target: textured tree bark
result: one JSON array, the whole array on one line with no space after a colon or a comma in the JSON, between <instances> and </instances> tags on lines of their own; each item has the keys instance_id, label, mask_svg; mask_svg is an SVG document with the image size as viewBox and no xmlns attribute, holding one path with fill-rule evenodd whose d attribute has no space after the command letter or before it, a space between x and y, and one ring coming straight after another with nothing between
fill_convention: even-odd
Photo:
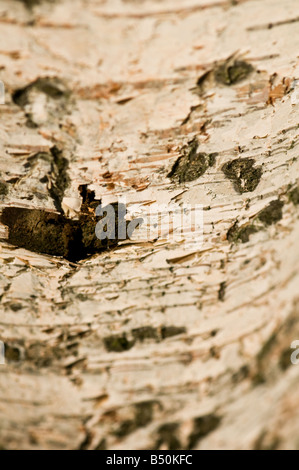
<instances>
[{"instance_id":1,"label":"textured tree bark","mask_svg":"<svg viewBox=\"0 0 299 470\"><path fill-rule=\"evenodd\" d=\"M5 345L5 364L0 366L0 447L6 449L299 449L298 366L291 364L291 343L299 338L298 205L299 201L298 114L299 94L295 80L299 78L298 44L298 5L296 0L138 0L86 0L36 1L0 0L0 79L6 88L5 103L0 105L0 193L2 209L14 207L44 211L77 220L84 192L109 205L124 196L132 215L144 215L153 204L203 205L203 234L200 247L161 237L141 241L127 240L75 262L48 253L65 254L56 250L55 242L41 253L12 245L7 237L8 226L2 226L0 281L0 339ZM33 234L41 226L35 220Z\"/></svg>"}]
</instances>

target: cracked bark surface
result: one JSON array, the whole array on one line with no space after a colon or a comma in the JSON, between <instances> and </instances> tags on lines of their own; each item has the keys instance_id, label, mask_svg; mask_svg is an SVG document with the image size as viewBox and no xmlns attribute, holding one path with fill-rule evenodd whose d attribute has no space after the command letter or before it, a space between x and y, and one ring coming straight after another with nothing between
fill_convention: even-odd
<instances>
[{"instance_id":1,"label":"cracked bark surface","mask_svg":"<svg viewBox=\"0 0 299 470\"><path fill-rule=\"evenodd\" d=\"M294 80L299 78L297 0L160 0L82 0L40 1L0 0L0 77L6 88L6 103L0 106L0 188L1 208L14 207L39 210L74 218L80 209L82 186L105 205L124 195L133 214L139 206L144 212L154 203L202 204L204 209L203 247L191 252L186 243L169 243L161 238L141 243L127 241L77 262L16 247L3 239L0 254L0 340L5 341L6 365L0 365L0 448L7 449L299 449L298 366L290 365L291 342L299 338L299 219L298 105L294 101Z\"/></svg>"}]
</instances>

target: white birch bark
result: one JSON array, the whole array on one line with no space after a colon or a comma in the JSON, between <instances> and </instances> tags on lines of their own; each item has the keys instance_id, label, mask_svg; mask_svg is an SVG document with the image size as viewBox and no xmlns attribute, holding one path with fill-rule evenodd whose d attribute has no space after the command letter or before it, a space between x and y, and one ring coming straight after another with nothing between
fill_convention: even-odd
<instances>
[{"instance_id":1,"label":"white birch bark","mask_svg":"<svg viewBox=\"0 0 299 470\"><path fill-rule=\"evenodd\" d=\"M0 170L2 207L12 206L56 210L49 189L56 185L59 170L47 156L55 145L69 162L67 173L71 182L66 190L63 208L72 217L78 209L79 185L88 185L105 204L122 197L146 211L150 204L203 204L204 223L202 245L193 250L185 242L177 243L162 239L127 243L76 263L1 243L0 288L1 307L0 340L5 343L6 365L0 365L0 447L7 449L229 449L299 449L298 366L291 365L291 343L299 338L299 304L298 137L299 93L294 80L299 78L298 45L298 2L294 0L139 0L83 0L43 1L31 7L24 1L0 0L0 78L6 88L5 103L0 105ZM198 151L205 155L216 154L214 161L196 180L180 182L168 176L177 158L186 154L193 138L198 140ZM229 178L223 166L238 158L254 160L253 167L262 169L254 190L241 192L251 182L242 177ZM220 69L227 79L228 67L242 61L252 65L252 72L242 80L228 85L219 75ZM284 203L275 217L271 200ZM16 91L35 83L25 94Z\"/></svg>"}]
</instances>

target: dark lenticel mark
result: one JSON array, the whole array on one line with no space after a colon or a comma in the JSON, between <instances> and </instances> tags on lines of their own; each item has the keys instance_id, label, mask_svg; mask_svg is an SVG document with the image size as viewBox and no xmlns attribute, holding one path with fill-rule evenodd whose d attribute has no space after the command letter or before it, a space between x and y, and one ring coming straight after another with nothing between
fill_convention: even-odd
<instances>
[{"instance_id":1,"label":"dark lenticel mark","mask_svg":"<svg viewBox=\"0 0 299 470\"><path fill-rule=\"evenodd\" d=\"M198 148L199 144L196 138L191 141L186 146L182 148L182 156L179 157L174 164L170 172L167 176L174 181L179 181L179 183L189 182L197 179L204 174L209 167L215 164L216 157L217 153L207 154L198 152Z\"/></svg>"},{"instance_id":2,"label":"dark lenticel mark","mask_svg":"<svg viewBox=\"0 0 299 470\"><path fill-rule=\"evenodd\" d=\"M271 201L267 207L266 208L259 212L258 217L259 220L266 225L271 225L276 223L280 220L282 219L282 209L284 205L283 201L278 200L274 200L276 201Z\"/></svg>"},{"instance_id":3,"label":"dark lenticel mark","mask_svg":"<svg viewBox=\"0 0 299 470\"><path fill-rule=\"evenodd\" d=\"M243 159L239 158L239 159L232 160L223 165L222 170L225 175L233 184L236 191L240 193L251 192L255 190L259 183L262 175L262 170L261 166L254 167L255 161L254 159L250 158Z\"/></svg>"},{"instance_id":4,"label":"dark lenticel mark","mask_svg":"<svg viewBox=\"0 0 299 470\"><path fill-rule=\"evenodd\" d=\"M244 80L252 73L254 69L251 64L244 61L236 60L233 62L228 61L218 67L214 72L215 80L220 83L224 85L230 86L240 82Z\"/></svg>"}]
</instances>

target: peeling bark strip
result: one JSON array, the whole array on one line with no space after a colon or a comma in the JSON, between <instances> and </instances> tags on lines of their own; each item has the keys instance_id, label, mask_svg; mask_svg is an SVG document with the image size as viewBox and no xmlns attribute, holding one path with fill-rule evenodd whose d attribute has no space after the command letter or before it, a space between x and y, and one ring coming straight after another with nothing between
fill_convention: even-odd
<instances>
[{"instance_id":1,"label":"peeling bark strip","mask_svg":"<svg viewBox=\"0 0 299 470\"><path fill-rule=\"evenodd\" d=\"M5 357L0 360L0 449L77 449L92 450L143 449L164 450L195 449L298 449L299 423L298 392L299 286L299 126L298 0L0 0L0 81L5 87L5 103L0 104L0 198L2 215L0 257L0 344L4 345ZM118 235L116 219L109 225L103 210L122 198L126 203L126 229L129 216L145 218L154 207L175 208L203 206L204 220L200 246L188 243L187 233L178 238L175 223L169 225L173 236L100 241L94 234L99 220ZM100 201L102 212L96 212Z\"/></svg>"}]
</instances>

